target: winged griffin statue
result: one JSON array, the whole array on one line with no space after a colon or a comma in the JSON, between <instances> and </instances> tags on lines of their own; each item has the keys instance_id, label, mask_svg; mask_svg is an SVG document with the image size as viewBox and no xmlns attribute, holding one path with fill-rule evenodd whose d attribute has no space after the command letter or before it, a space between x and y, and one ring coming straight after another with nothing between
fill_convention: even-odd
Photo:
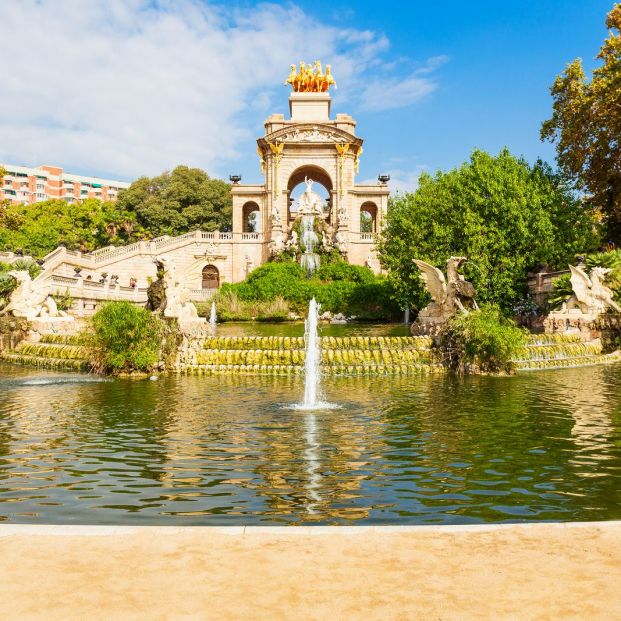
<instances>
[{"instance_id":1,"label":"winged griffin statue","mask_svg":"<svg viewBox=\"0 0 621 621\"><path fill-rule=\"evenodd\" d=\"M589 275L579 267L570 266L571 276L570 280L573 290L573 294L566 303L566 309L571 310L577 308L584 314L591 314L597 316L611 309L621 314L621 308L613 299L613 294L612 290L603 284L606 276L612 270L608 268L598 267L592 268Z\"/></svg>"},{"instance_id":2,"label":"winged griffin statue","mask_svg":"<svg viewBox=\"0 0 621 621\"><path fill-rule=\"evenodd\" d=\"M416 322L412 326L412 332L418 334L429 334L434 332L451 317L459 312L467 313L471 310L477 310L478 306L475 300L475 291L472 283L465 280L464 276L459 273L459 269L467 259L459 256L449 258L447 262L447 274L446 278L441 270L426 262L414 259L415 263L419 269L426 288L432 298L432 302L420 312Z\"/></svg>"},{"instance_id":3,"label":"winged griffin statue","mask_svg":"<svg viewBox=\"0 0 621 621\"><path fill-rule=\"evenodd\" d=\"M9 271L9 274L17 280L17 286L12 293L8 304L3 310L1 314L9 314L15 317L25 318L29 320L33 320L39 318L68 318L67 313L59 310L53 297L48 293L47 288L41 285L40 279L32 279L28 271L23 270Z\"/></svg>"}]
</instances>

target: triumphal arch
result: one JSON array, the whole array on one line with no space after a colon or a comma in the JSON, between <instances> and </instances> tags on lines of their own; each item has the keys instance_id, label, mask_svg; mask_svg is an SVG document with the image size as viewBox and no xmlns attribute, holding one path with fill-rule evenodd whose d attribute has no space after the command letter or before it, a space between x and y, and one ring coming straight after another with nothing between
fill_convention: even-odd
<instances>
[{"instance_id":1,"label":"triumphal arch","mask_svg":"<svg viewBox=\"0 0 621 621\"><path fill-rule=\"evenodd\" d=\"M293 191L306 180L311 180L325 189L325 220L328 232L328 241L351 263L368 266L378 272L379 266L375 250L375 235L381 229L386 213L389 192L386 183L357 184L356 179L363 150L363 139L356 135L356 122L350 115L339 113L331 117L330 86L336 86L329 67L323 73L321 63L316 62L314 67L301 62L299 71L293 64L287 83L293 88L289 98L289 119L282 113L273 114L264 122L265 134L257 140L257 152L265 183L257 185L233 183L233 233L261 240L261 257L256 259L263 262L287 248L290 243L297 212Z\"/></svg>"}]
</instances>

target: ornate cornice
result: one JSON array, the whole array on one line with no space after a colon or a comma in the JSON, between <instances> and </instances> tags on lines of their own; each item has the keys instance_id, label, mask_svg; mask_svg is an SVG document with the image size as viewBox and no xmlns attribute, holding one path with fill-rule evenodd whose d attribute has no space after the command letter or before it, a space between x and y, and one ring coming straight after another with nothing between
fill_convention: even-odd
<instances>
[{"instance_id":1,"label":"ornate cornice","mask_svg":"<svg viewBox=\"0 0 621 621\"><path fill-rule=\"evenodd\" d=\"M345 143L355 144L358 146L362 145L363 140L346 131L328 124L314 123L301 123L281 128L257 140L260 147L267 148L269 144L279 143L294 144L317 144L325 143L332 144L336 143L340 144Z\"/></svg>"}]
</instances>

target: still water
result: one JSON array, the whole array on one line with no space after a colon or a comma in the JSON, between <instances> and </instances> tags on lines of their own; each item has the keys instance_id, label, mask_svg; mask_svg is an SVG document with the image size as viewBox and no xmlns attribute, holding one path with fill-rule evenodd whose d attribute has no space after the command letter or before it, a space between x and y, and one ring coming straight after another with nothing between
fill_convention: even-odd
<instances>
[{"instance_id":1,"label":"still water","mask_svg":"<svg viewBox=\"0 0 621 621\"><path fill-rule=\"evenodd\" d=\"M522 374L509 378L432 376L413 378L327 378L324 383L325 399L343 407L320 412L302 412L286 407L302 398L303 378L245 377L168 377L155 382L45 372L0 365L0 521L30 523L235 525L240 524L412 524L621 519L621 367L617 365Z\"/></svg>"}]
</instances>

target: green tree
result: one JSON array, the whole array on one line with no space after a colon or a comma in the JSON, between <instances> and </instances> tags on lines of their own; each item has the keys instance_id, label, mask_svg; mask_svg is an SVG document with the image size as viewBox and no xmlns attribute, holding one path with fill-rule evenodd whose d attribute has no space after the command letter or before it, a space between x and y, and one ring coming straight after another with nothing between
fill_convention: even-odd
<instances>
[{"instance_id":1,"label":"green tree","mask_svg":"<svg viewBox=\"0 0 621 621\"><path fill-rule=\"evenodd\" d=\"M171 172L166 172L154 178L141 177L119 193L118 208L129 213L135 214L136 223L152 236L169 235L178 235L197 228L205 230L231 230L232 199L229 184L217 179L212 179L202 170L185 166L178 166Z\"/></svg>"},{"instance_id":2,"label":"green tree","mask_svg":"<svg viewBox=\"0 0 621 621\"><path fill-rule=\"evenodd\" d=\"M586 78L581 59L576 59L567 66L564 72L557 77L551 89L553 100L553 116L542 124L541 138L555 143L558 163L563 173L587 193L589 202L599 209L608 227L609 239L621 242L621 151L619 140L621 133L621 4L616 3L606 20L607 27L612 31L601 48L597 57L603 64L594 71L591 81Z\"/></svg>"},{"instance_id":3,"label":"green tree","mask_svg":"<svg viewBox=\"0 0 621 621\"><path fill-rule=\"evenodd\" d=\"M136 235L137 229L133 214L118 209L114 203L102 203L99 199L89 198L72 205L58 198L29 205L8 205L0 210L0 250L21 250L36 257L42 257L61 244L72 250L89 251L112 243L121 244L131 240Z\"/></svg>"},{"instance_id":4,"label":"green tree","mask_svg":"<svg viewBox=\"0 0 621 621\"><path fill-rule=\"evenodd\" d=\"M498 304L506 313L524 293L527 272L539 264L548 264L553 267L564 267L577 253L590 250L596 242L592 213L584 208L561 178L541 161L531 167L525 160L514 157L505 149L496 157L478 149L474 151L469 161L452 171L421 175L417 192L397 196L390 201L386 225L379 246L380 258L384 267L389 270L389 278L401 307L409 305L420 308L428 302L418 271L411 259L422 259L444 269L450 255L464 255L469 259L464 268L465 276L475 284L478 301Z\"/></svg>"}]
</instances>

